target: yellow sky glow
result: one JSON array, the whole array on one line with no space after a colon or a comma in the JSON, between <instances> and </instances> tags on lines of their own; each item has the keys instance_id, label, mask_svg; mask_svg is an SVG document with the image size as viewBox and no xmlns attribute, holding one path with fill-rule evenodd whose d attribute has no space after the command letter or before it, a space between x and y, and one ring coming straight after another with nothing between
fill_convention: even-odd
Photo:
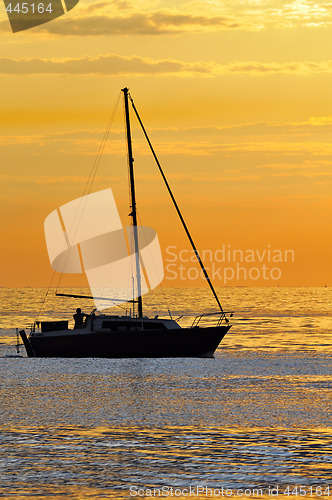
<instances>
[{"instance_id":1,"label":"yellow sky glow","mask_svg":"<svg viewBox=\"0 0 332 500\"><path fill-rule=\"evenodd\" d=\"M43 221L48 214L61 204L81 196L106 126L122 86L129 87L198 247L215 252L228 245L237 250L293 249L295 261L281 264L281 279L235 280L225 284L256 286L323 286L331 283L332 96L331 92L332 60L330 53L332 10L326 2L304 0L284 1L136 1L93 2L82 0L69 14L36 28L12 35L3 5L0 16L1 133L0 138L2 235L1 286L48 286L52 274L44 242ZM139 209L143 224L154 227L158 232L166 266L169 246L176 246L178 254L187 245L138 126L133 123L133 138ZM123 109L120 103L92 190L112 187L124 225L128 223L127 165L123 126ZM201 286L202 280L171 279L167 271L164 286ZM83 277L66 276L63 284L85 284ZM216 285L225 285L216 274Z\"/></svg>"}]
</instances>

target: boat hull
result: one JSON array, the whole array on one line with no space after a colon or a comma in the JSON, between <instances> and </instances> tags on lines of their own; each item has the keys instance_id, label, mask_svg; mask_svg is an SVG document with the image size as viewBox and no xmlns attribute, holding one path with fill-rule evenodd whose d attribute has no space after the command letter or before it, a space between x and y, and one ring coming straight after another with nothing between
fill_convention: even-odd
<instances>
[{"instance_id":1,"label":"boat hull","mask_svg":"<svg viewBox=\"0 0 332 500\"><path fill-rule=\"evenodd\" d=\"M98 332L75 334L69 330L68 334L40 336L29 336L24 343L29 357L53 357L76 358L151 358L174 357L212 357L219 344L230 328L229 324L224 326L201 328L185 328L161 331L111 332ZM32 349L27 349L27 341Z\"/></svg>"}]
</instances>

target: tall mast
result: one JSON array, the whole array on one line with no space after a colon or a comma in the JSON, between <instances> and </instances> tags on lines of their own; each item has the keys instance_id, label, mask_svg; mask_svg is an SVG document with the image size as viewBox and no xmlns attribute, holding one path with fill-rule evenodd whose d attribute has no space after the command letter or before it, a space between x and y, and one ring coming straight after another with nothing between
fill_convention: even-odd
<instances>
[{"instance_id":1,"label":"tall mast","mask_svg":"<svg viewBox=\"0 0 332 500\"><path fill-rule=\"evenodd\" d=\"M133 222L134 238L136 261L137 292L138 296L137 303L138 301L138 318L143 316L142 302L141 291L141 279L140 266L139 245L138 241L137 220L136 202L135 189L134 174L133 163L134 161L132 151L132 147L131 134L129 113L128 96L128 88L123 88L125 109L126 127L127 136L128 154L130 180L131 202L131 206L132 210L131 214Z\"/></svg>"}]
</instances>

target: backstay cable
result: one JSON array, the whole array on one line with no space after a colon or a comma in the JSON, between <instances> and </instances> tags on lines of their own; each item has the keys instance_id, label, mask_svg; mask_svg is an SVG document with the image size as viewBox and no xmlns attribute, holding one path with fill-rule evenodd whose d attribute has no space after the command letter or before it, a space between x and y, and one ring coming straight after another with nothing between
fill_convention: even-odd
<instances>
[{"instance_id":1,"label":"backstay cable","mask_svg":"<svg viewBox=\"0 0 332 500\"><path fill-rule=\"evenodd\" d=\"M140 124L144 134L157 165L165 184L174 205L188 238L193 249L199 264L203 272L205 278L208 283L210 288L219 307L224 316L223 308L217 295L207 272L192 238L183 217L170 187L151 143L145 128L142 122L138 112L132 98L130 94L129 96L130 100L134 111Z\"/></svg>"}]
</instances>

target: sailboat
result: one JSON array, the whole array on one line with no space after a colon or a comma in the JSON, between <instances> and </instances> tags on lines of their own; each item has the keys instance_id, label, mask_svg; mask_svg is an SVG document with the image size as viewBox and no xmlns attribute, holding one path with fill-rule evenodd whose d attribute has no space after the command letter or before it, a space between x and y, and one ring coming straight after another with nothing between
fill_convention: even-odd
<instances>
[{"instance_id":1,"label":"sailboat","mask_svg":"<svg viewBox=\"0 0 332 500\"><path fill-rule=\"evenodd\" d=\"M28 333L24 330L19 331L27 353L28 357L101 358L150 358L173 357L213 357L215 351L231 326L227 315L233 315L224 311L175 199L128 88L122 89L124 102L128 156L132 223L131 232L133 243L134 278L132 291L117 289L112 285L110 295L98 297L99 280L108 275L104 272L111 266L113 276L116 269L124 273L124 269L117 262L103 264L95 273L92 265L86 270L93 296L87 296L59 293L55 295L82 298L93 298L99 307L86 317L84 322L72 328L68 328L68 321L49 321L35 322ZM175 208L207 282L218 306L218 312L197 315L190 327L181 327L178 321L171 318L147 317L143 312L143 304L142 295L148 291L144 277L149 262L144 259L140 231L141 227L137 225L137 214L129 103L130 103L144 134ZM128 302L132 305L129 315L104 314L100 311L110 301L114 304ZM76 240L72 239L73 245L64 252L65 265L74 265L75 255L72 251L77 251ZM91 261L91 238L85 245L81 244L81 258ZM116 240L104 237L92 241L101 243L104 260L106 238L118 250L118 235ZM47 228L52 224L61 229L60 223L55 220L56 213L50 215L47 221ZM59 258L54 256L52 267L58 271ZM62 215L71 213L72 205L68 204ZM207 317L210 320L205 327L202 319ZM124 267L127 259L120 259ZM92 261L95 259L95 242ZM155 234L149 239L155 241ZM53 237L53 243L60 240Z\"/></svg>"}]
</instances>

